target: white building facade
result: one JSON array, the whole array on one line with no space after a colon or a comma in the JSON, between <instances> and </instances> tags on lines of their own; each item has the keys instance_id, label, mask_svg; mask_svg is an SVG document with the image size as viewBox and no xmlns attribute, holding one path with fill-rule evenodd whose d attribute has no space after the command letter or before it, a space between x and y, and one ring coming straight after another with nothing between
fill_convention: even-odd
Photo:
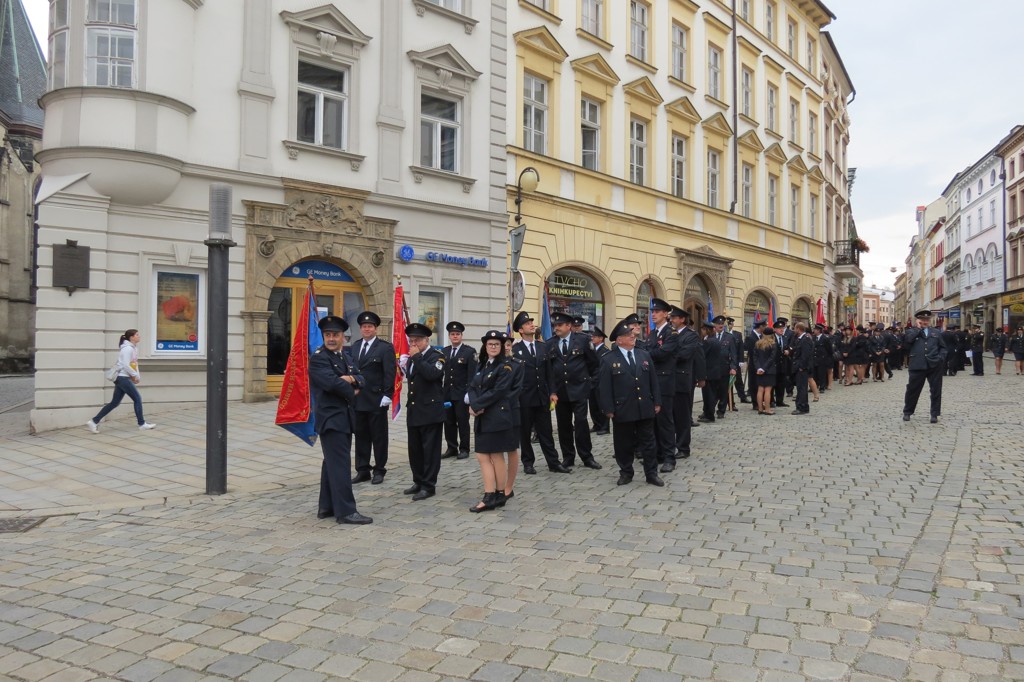
<instances>
[{"instance_id":1,"label":"white building facade","mask_svg":"<svg viewBox=\"0 0 1024 682\"><path fill-rule=\"evenodd\" d=\"M129 327L141 330L140 362L145 379L147 409L205 398L208 199L210 183L228 183L234 190L229 295L229 398L267 400L277 393L309 274L315 278L318 308L353 320L364 308L385 319L379 334L390 337L395 276L403 280L409 317L435 328L434 344L444 343L444 323L458 318L472 335L504 324L507 227L505 172L505 13L503 0L338 2L285 1L205 2L196 0L51 0L49 92L41 99L46 115L40 160L44 179L40 192L35 431L83 423L107 397L101 369L110 363L118 336Z\"/></svg>"},{"instance_id":2,"label":"white building facade","mask_svg":"<svg viewBox=\"0 0 1024 682\"><path fill-rule=\"evenodd\" d=\"M992 332L1001 313L998 309L998 299L1005 287L1003 264L1004 236L1004 191L1001 166L1003 160L991 151L974 165L960 174L953 188L960 200L961 262L961 283L960 298L961 312L964 324L980 324L987 333Z\"/></svg>"}]
</instances>

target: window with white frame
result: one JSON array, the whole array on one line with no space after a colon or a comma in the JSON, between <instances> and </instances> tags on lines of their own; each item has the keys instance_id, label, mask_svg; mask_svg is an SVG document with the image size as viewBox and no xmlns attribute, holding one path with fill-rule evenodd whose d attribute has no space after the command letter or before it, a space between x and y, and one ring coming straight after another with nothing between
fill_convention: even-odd
<instances>
[{"instance_id":1,"label":"window with white frame","mask_svg":"<svg viewBox=\"0 0 1024 682\"><path fill-rule=\"evenodd\" d=\"M709 45L708 50L708 94L715 99L721 99L721 81L722 59L722 51L714 46Z\"/></svg>"},{"instance_id":2,"label":"window with white frame","mask_svg":"<svg viewBox=\"0 0 1024 682\"><path fill-rule=\"evenodd\" d=\"M979 197L980 199L980 197L983 192L983 180L979 178L977 185L977 190Z\"/></svg>"},{"instance_id":3,"label":"window with white frame","mask_svg":"<svg viewBox=\"0 0 1024 682\"><path fill-rule=\"evenodd\" d=\"M672 75L677 79L685 82L687 79L687 68L688 30L684 27L678 24L673 24L672 39Z\"/></svg>"},{"instance_id":4,"label":"window with white frame","mask_svg":"<svg viewBox=\"0 0 1024 682\"><path fill-rule=\"evenodd\" d=\"M426 0L428 2L456 12L462 12L462 0Z\"/></svg>"},{"instance_id":5,"label":"window with white frame","mask_svg":"<svg viewBox=\"0 0 1024 682\"><path fill-rule=\"evenodd\" d=\"M769 84L767 88L767 112L766 121L767 129L773 131L778 131L778 88L773 85Z\"/></svg>"},{"instance_id":6,"label":"window with white frame","mask_svg":"<svg viewBox=\"0 0 1024 682\"><path fill-rule=\"evenodd\" d=\"M648 5L637 0L631 0L631 38L630 53L633 57L642 61L647 61L648 43L649 9Z\"/></svg>"},{"instance_id":7,"label":"window with white frame","mask_svg":"<svg viewBox=\"0 0 1024 682\"><path fill-rule=\"evenodd\" d=\"M765 7L765 34L769 40L774 42L775 38L776 12L776 5L774 0L767 0Z\"/></svg>"},{"instance_id":8,"label":"window with white frame","mask_svg":"<svg viewBox=\"0 0 1024 682\"><path fill-rule=\"evenodd\" d=\"M993 168L990 173L990 187L995 185L996 178L996 172Z\"/></svg>"},{"instance_id":9,"label":"window with white frame","mask_svg":"<svg viewBox=\"0 0 1024 682\"><path fill-rule=\"evenodd\" d=\"M602 24L603 0L583 0L581 11L581 28L585 31L596 36L602 36L603 27Z\"/></svg>"},{"instance_id":10,"label":"window with white frame","mask_svg":"<svg viewBox=\"0 0 1024 682\"><path fill-rule=\"evenodd\" d=\"M972 196L972 192L970 188L969 187L966 191L966 199L965 203L970 203L971 201Z\"/></svg>"},{"instance_id":11,"label":"window with white frame","mask_svg":"<svg viewBox=\"0 0 1024 682\"><path fill-rule=\"evenodd\" d=\"M817 138L818 118L816 114L812 112L809 112L808 129L808 151L812 154L817 154Z\"/></svg>"},{"instance_id":12,"label":"window with white frame","mask_svg":"<svg viewBox=\"0 0 1024 682\"><path fill-rule=\"evenodd\" d=\"M49 10L49 58L47 63L48 69L48 88L52 90L65 87L67 83L67 55L68 33L68 0L52 0Z\"/></svg>"},{"instance_id":13,"label":"window with white frame","mask_svg":"<svg viewBox=\"0 0 1024 682\"><path fill-rule=\"evenodd\" d=\"M717 208L719 204L720 154L717 150L709 149L707 159L707 205Z\"/></svg>"},{"instance_id":14,"label":"window with white frame","mask_svg":"<svg viewBox=\"0 0 1024 682\"><path fill-rule=\"evenodd\" d=\"M753 101L753 82L754 74L752 70L743 66L741 76L741 113L746 116L752 117Z\"/></svg>"},{"instance_id":15,"label":"window with white frame","mask_svg":"<svg viewBox=\"0 0 1024 682\"><path fill-rule=\"evenodd\" d=\"M300 60L298 64L297 115L296 135L298 141L338 149L346 149L348 134L349 70L329 68Z\"/></svg>"},{"instance_id":16,"label":"window with white frame","mask_svg":"<svg viewBox=\"0 0 1024 682\"><path fill-rule=\"evenodd\" d=\"M809 235L811 239L817 239L816 231L818 204L818 199L817 195L811 194L810 196L809 213Z\"/></svg>"},{"instance_id":17,"label":"window with white frame","mask_svg":"<svg viewBox=\"0 0 1024 682\"><path fill-rule=\"evenodd\" d=\"M789 56L795 60L797 57L797 26L796 22L792 20L788 20L787 25L787 52Z\"/></svg>"},{"instance_id":18,"label":"window with white frame","mask_svg":"<svg viewBox=\"0 0 1024 682\"><path fill-rule=\"evenodd\" d=\"M799 144L799 104L797 100L791 98L789 111L790 115L790 129L789 133L790 141L795 144Z\"/></svg>"},{"instance_id":19,"label":"window with white frame","mask_svg":"<svg viewBox=\"0 0 1024 682\"><path fill-rule=\"evenodd\" d=\"M791 191L790 222L791 231L797 232L798 227L799 205L799 187L795 185L791 185Z\"/></svg>"},{"instance_id":20,"label":"window with white frame","mask_svg":"<svg viewBox=\"0 0 1024 682\"><path fill-rule=\"evenodd\" d=\"M526 0L531 4L540 8L546 11L550 11L549 0Z\"/></svg>"},{"instance_id":21,"label":"window with white frame","mask_svg":"<svg viewBox=\"0 0 1024 682\"><path fill-rule=\"evenodd\" d=\"M630 123L630 181L636 184L644 185L646 163L647 141L647 124L639 119L633 118Z\"/></svg>"},{"instance_id":22,"label":"window with white frame","mask_svg":"<svg viewBox=\"0 0 1024 682\"><path fill-rule=\"evenodd\" d=\"M546 133L548 106L548 82L531 74L524 74L523 107L523 146L528 150L540 154L544 154L546 150Z\"/></svg>"},{"instance_id":23,"label":"window with white frame","mask_svg":"<svg viewBox=\"0 0 1024 682\"><path fill-rule=\"evenodd\" d=\"M749 23L751 19L750 12L751 8L751 4L750 0L740 0L739 6L740 16L743 20Z\"/></svg>"},{"instance_id":24,"label":"window with white frame","mask_svg":"<svg viewBox=\"0 0 1024 682\"><path fill-rule=\"evenodd\" d=\"M807 70L814 75L815 71L814 67L816 55L816 45L814 39L809 36L808 35L806 45L806 53L805 57Z\"/></svg>"},{"instance_id":25,"label":"window with white frame","mask_svg":"<svg viewBox=\"0 0 1024 682\"><path fill-rule=\"evenodd\" d=\"M687 141L685 137L678 135L673 135L671 152L672 156L672 192L674 196L681 198L685 198L686 194L686 175Z\"/></svg>"},{"instance_id":26,"label":"window with white frame","mask_svg":"<svg viewBox=\"0 0 1024 682\"><path fill-rule=\"evenodd\" d=\"M769 225L776 226L777 222L777 203L778 181L778 177L769 173L768 180L768 221Z\"/></svg>"},{"instance_id":27,"label":"window with white frame","mask_svg":"<svg viewBox=\"0 0 1024 682\"><path fill-rule=\"evenodd\" d=\"M585 168L592 170L598 170L599 164L600 140L600 104L583 97L581 101L581 165Z\"/></svg>"},{"instance_id":28,"label":"window with white frame","mask_svg":"<svg viewBox=\"0 0 1024 682\"><path fill-rule=\"evenodd\" d=\"M754 169L752 165L744 163L742 167L742 194L741 207L742 215L748 218L752 217L753 176L754 174Z\"/></svg>"},{"instance_id":29,"label":"window with white frame","mask_svg":"<svg viewBox=\"0 0 1024 682\"><path fill-rule=\"evenodd\" d=\"M137 32L136 0L89 0L86 21L86 85L128 88L135 87L135 75Z\"/></svg>"},{"instance_id":30,"label":"window with white frame","mask_svg":"<svg viewBox=\"0 0 1024 682\"><path fill-rule=\"evenodd\" d=\"M972 217L968 215L966 218L966 225L967 237L971 237L973 233L972 224Z\"/></svg>"},{"instance_id":31,"label":"window with white frame","mask_svg":"<svg viewBox=\"0 0 1024 682\"><path fill-rule=\"evenodd\" d=\"M995 200L991 200L989 205L990 213L990 219L989 223L992 227L996 225L996 204Z\"/></svg>"},{"instance_id":32,"label":"window with white frame","mask_svg":"<svg viewBox=\"0 0 1024 682\"><path fill-rule=\"evenodd\" d=\"M980 232L985 229L983 218L984 214L984 211L982 207L979 207L977 212L978 222L978 231Z\"/></svg>"},{"instance_id":33,"label":"window with white frame","mask_svg":"<svg viewBox=\"0 0 1024 682\"><path fill-rule=\"evenodd\" d=\"M420 119L420 166L456 173L460 172L459 164L460 140L462 127L461 118L461 102L425 92L421 93Z\"/></svg>"}]
</instances>

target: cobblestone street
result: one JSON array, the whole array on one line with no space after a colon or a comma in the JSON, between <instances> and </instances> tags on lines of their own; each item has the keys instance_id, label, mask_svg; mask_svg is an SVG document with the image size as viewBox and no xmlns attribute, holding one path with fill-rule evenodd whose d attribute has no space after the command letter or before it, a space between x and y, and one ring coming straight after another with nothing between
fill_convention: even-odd
<instances>
[{"instance_id":1,"label":"cobblestone street","mask_svg":"<svg viewBox=\"0 0 1024 682\"><path fill-rule=\"evenodd\" d=\"M518 477L515 497L503 510L477 515L466 510L480 495L476 460L443 460L437 497L413 504L400 491L410 483L402 425L393 425L392 462L384 485L355 487L360 511L375 518L371 527L345 527L315 517L320 454L272 425L274 405L231 405L229 495L203 497L203 409L161 415L158 430L138 434L127 409L93 438L82 429L0 440L0 519L48 516L28 532L0 534L0 678L19 680L356 680L368 682L455 680L808 680L1024 680L1023 581L1024 572L1021 377L993 374L990 361L987 376L946 378L941 423L928 424L927 391L912 422L900 421L906 371L884 384L838 387L811 405L811 418L759 416L746 405L723 421L694 429L694 453L657 489L641 481L617 488L610 436L597 437L595 450L604 470Z\"/></svg>"}]
</instances>

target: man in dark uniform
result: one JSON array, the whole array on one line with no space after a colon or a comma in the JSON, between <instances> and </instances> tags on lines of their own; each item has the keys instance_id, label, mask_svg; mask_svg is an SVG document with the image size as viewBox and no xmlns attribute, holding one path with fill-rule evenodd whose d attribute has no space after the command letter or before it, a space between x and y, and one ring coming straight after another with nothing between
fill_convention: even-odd
<instances>
[{"instance_id":1,"label":"man in dark uniform","mask_svg":"<svg viewBox=\"0 0 1024 682\"><path fill-rule=\"evenodd\" d=\"M379 316L370 311L365 311L356 318L360 326L361 340L352 344L350 352L355 364L363 378L363 385L355 401L356 418L355 427L355 463L356 473L353 484L371 480L372 484L381 484L384 479L388 457L388 408L391 404L397 368L395 350L391 343L376 336L381 320ZM371 447L375 458L371 479Z\"/></svg>"},{"instance_id":2,"label":"man in dark uniform","mask_svg":"<svg viewBox=\"0 0 1024 682\"><path fill-rule=\"evenodd\" d=\"M975 324L970 335L969 340L970 349L972 354L972 367L973 369L972 376L984 376L984 365L983 360L984 356L985 336L981 329L980 325Z\"/></svg>"},{"instance_id":3,"label":"man in dark uniform","mask_svg":"<svg viewBox=\"0 0 1024 682\"><path fill-rule=\"evenodd\" d=\"M636 346L636 338L627 322L622 320L612 331L611 338L617 347L602 358L599 375L601 409L614 425L613 440L615 457L620 473L617 484L624 485L632 481L634 474L633 461L635 452L641 455L646 480L650 485L663 486L665 482L658 476L655 450L654 421L661 408L659 390L651 357L645 350Z\"/></svg>"},{"instance_id":4,"label":"man in dark uniform","mask_svg":"<svg viewBox=\"0 0 1024 682\"><path fill-rule=\"evenodd\" d=\"M673 423L675 427L675 447L673 457L666 459L660 470L667 473L675 469L677 458L685 459L691 456L690 444L691 442L693 399L696 381L695 377L694 362L698 356L703 357L700 341L698 334L688 326L689 312L674 306L670 311L669 319L676 333L676 372L673 401Z\"/></svg>"},{"instance_id":5,"label":"man in dark uniform","mask_svg":"<svg viewBox=\"0 0 1024 682\"><path fill-rule=\"evenodd\" d=\"M591 386L598 367L598 361L586 335L570 332L572 318L566 314L558 312L551 314L554 336L546 342L549 365L551 394L549 398L555 405L559 444L562 452L562 465L569 468L574 465L577 452L586 467L594 469L602 468L592 455L592 445L587 420L588 400Z\"/></svg>"},{"instance_id":6,"label":"man in dark uniform","mask_svg":"<svg viewBox=\"0 0 1024 682\"><path fill-rule=\"evenodd\" d=\"M403 492L417 501L434 496L440 467L442 427L445 419L445 394L443 388L446 360L445 355L430 345L430 339L433 333L428 326L418 323L411 323L404 331L409 338L410 352L404 371L408 380L407 411L407 422L409 459L414 484ZM465 404L461 396L459 402Z\"/></svg>"},{"instance_id":7,"label":"man in dark uniform","mask_svg":"<svg viewBox=\"0 0 1024 682\"><path fill-rule=\"evenodd\" d=\"M830 337L826 334L824 325L817 323L814 327L815 335L813 341L814 359L814 367L813 376L819 391L828 390L828 380L832 370L833 360L833 347Z\"/></svg>"},{"instance_id":8,"label":"man in dark uniform","mask_svg":"<svg viewBox=\"0 0 1024 682\"><path fill-rule=\"evenodd\" d=\"M444 436L448 446L443 457L457 456L459 460L468 458L470 450L470 430L469 409L464 400L470 379L477 371L477 352L463 342L464 324L453 320L446 327L451 344L444 348L443 353L446 361L444 380L444 398L452 406L446 410L444 424Z\"/></svg>"},{"instance_id":9,"label":"man in dark uniform","mask_svg":"<svg viewBox=\"0 0 1024 682\"><path fill-rule=\"evenodd\" d=\"M676 434L673 403L675 396L675 384L677 364L678 335L669 323L669 316L672 306L662 299L652 297L650 314L654 327L648 334L646 340L636 345L646 351L654 364L654 369L661 399L661 408L655 419L656 461L661 464L671 463L670 472L674 467L676 444Z\"/></svg>"},{"instance_id":10,"label":"man in dark uniform","mask_svg":"<svg viewBox=\"0 0 1024 682\"><path fill-rule=\"evenodd\" d=\"M735 319L730 317L726 317L726 323L728 332L734 337L739 365L747 365L747 357L745 353L745 341L742 331L734 329ZM750 402L747 397L743 373L746 367L741 367L736 375L735 384L736 392L740 399L740 403L743 404Z\"/></svg>"},{"instance_id":11,"label":"man in dark uniform","mask_svg":"<svg viewBox=\"0 0 1024 682\"><path fill-rule=\"evenodd\" d=\"M756 371L753 357L755 344L762 338L767 323L765 319L754 321L751 331L744 340L743 349L743 353L747 363L747 386L750 387L751 395L755 397L757 388L756 381ZM756 411L759 409L755 399L751 408Z\"/></svg>"},{"instance_id":12,"label":"man in dark uniform","mask_svg":"<svg viewBox=\"0 0 1024 682\"><path fill-rule=\"evenodd\" d=\"M351 446L353 427L356 417L354 405L361 388L361 377L343 352L344 333L349 328L344 318L328 315L317 323L324 337L324 344L311 355L309 362L309 376L315 407L315 423L324 456L322 467L317 519L335 516L337 523L350 524L370 524L373 520L357 512L351 481Z\"/></svg>"},{"instance_id":13,"label":"man in dark uniform","mask_svg":"<svg viewBox=\"0 0 1024 682\"><path fill-rule=\"evenodd\" d=\"M723 419L728 408L728 398L730 377L737 375L739 371L739 349L736 343L735 337L724 329L726 320L724 316L717 316L712 320L714 327L714 337L721 348L720 362L727 366L723 376L719 371L721 367L716 368L715 372L718 376L716 385L714 389L717 401L717 418ZM712 369L709 365L709 379L712 375Z\"/></svg>"},{"instance_id":14,"label":"man in dark uniform","mask_svg":"<svg viewBox=\"0 0 1024 682\"><path fill-rule=\"evenodd\" d=\"M782 382L785 396L792 397L794 389L793 374L793 370L791 358L787 356L785 363L785 373L777 375L777 382ZM776 322L782 323L781 333L777 326L773 325L776 336L782 335L784 343L784 348L789 348L792 344L794 336L793 330L788 327L788 318L782 317L777 317ZM782 407L788 407L788 405L779 403Z\"/></svg>"},{"instance_id":15,"label":"man in dark uniform","mask_svg":"<svg viewBox=\"0 0 1024 682\"><path fill-rule=\"evenodd\" d=\"M959 337L957 332L958 326L948 326L945 330L933 329L935 333L941 336L947 349L947 354L944 371L944 375L955 376L958 371L964 369L959 359Z\"/></svg>"},{"instance_id":16,"label":"man in dark uniform","mask_svg":"<svg viewBox=\"0 0 1024 682\"><path fill-rule=\"evenodd\" d=\"M795 408L792 414L797 416L809 414L808 387L808 381L814 366L814 344L809 334L806 333L806 324L798 321L795 326L792 354L795 380Z\"/></svg>"},{"instance_id":17,"label":"man in dark uniform","mask_svg":"<svg viewBox=\"0 0 1024 682\"><path fill-rule=\"evenodd\" d=\"M777 357L777 371L776 384L774 388L774 399L776 407L789 407L784 401L788 379L792 368L790 342L785 339L786 326L784 320L780 319L773 324L775 338L779 348L779 353Z\"/></svg>"},{"instance_id":18,"label":"man in dark uniform","mask_svg":"<svg viewBox=\"0 0 1024 682\"><path fill-rule=\"evenodd\" d=\"M609 434L609 423L607 419L600 409L598 398L598 382L595 381L590 393L589 400L589 411L591 420L593 423L592 431L598 435L605 435ZM605 355L611 351L605 344L606 335L599 327L595 326L590 336L591 345L599 361Z\"/></svg>"},{"instance_id":19,"label":"man in dark uniform","mask_svg":"<svg viewBox=\"0 0 1024 682\"><path fill-rule=\"evenodd\" d=\"M571 333L584 335L589 337L590 333L582 328L586 320L582 315L577 315L572 317L571 327L570 329Z\"/></svg>"},{"instance_id":20,"label":"man in dark uniform","mask_svg":"<svg viewBox=\"0 0 1024 682\"><path fill-rule=\"evenodd\" d=\"M946 363L947 349L943 336L936 330L930 328L931 310L922 310L914 314L917 326L906 331L905 342L909 350L908 365L909 375L903 411L903 420L908 421L914 412L925 381L929 383L931 423L936 424L941 413L941 396L943 371Z\"/></svg>"},{"instance_id":21,"label":"man in dark uniform","mask_svg":"<svg viewBox=\"0 0 1024 682\"><path fill-rule=\"evenodd\" d=\"M520 404L520 445L521 457L525 474L536 474L535 457L530 434L535 430L539 445L550 471L560 473L571 473L561 463L554 443L551 418L549 397L552 392L549 379L548 347L545 343L535 340L536 326L533 318L524 311L520 311L513 322L513 329L520 334L521 340L513 345L513 356L522 361L524 370L523 385L519 396Z\"/></svg>"}]
</instances>

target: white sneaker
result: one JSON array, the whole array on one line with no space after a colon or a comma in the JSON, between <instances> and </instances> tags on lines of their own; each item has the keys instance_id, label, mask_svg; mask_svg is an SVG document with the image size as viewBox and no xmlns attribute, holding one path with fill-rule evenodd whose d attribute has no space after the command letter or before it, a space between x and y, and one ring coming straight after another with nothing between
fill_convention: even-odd
<instances>
[{"instance_id":1,"label":"white sneaker","mask_svg":"<svg viewBox=\"0 0 1024 682\"><path fill-rule=\"evenodd\" d=\"M85 424L91 433L99 433L99 425L91 419Z\"/></svg>"},{"instance_id":2,"label":"white sneaker","mask_svg":"<svg viewBox=\"0 0 1024 682\"><path fill-rule=\"evenodd\" d=\"M155 425L147 422L139 426L140 431L141 430L150 430L155 428Z\"/></svg>"}]
</instances>

